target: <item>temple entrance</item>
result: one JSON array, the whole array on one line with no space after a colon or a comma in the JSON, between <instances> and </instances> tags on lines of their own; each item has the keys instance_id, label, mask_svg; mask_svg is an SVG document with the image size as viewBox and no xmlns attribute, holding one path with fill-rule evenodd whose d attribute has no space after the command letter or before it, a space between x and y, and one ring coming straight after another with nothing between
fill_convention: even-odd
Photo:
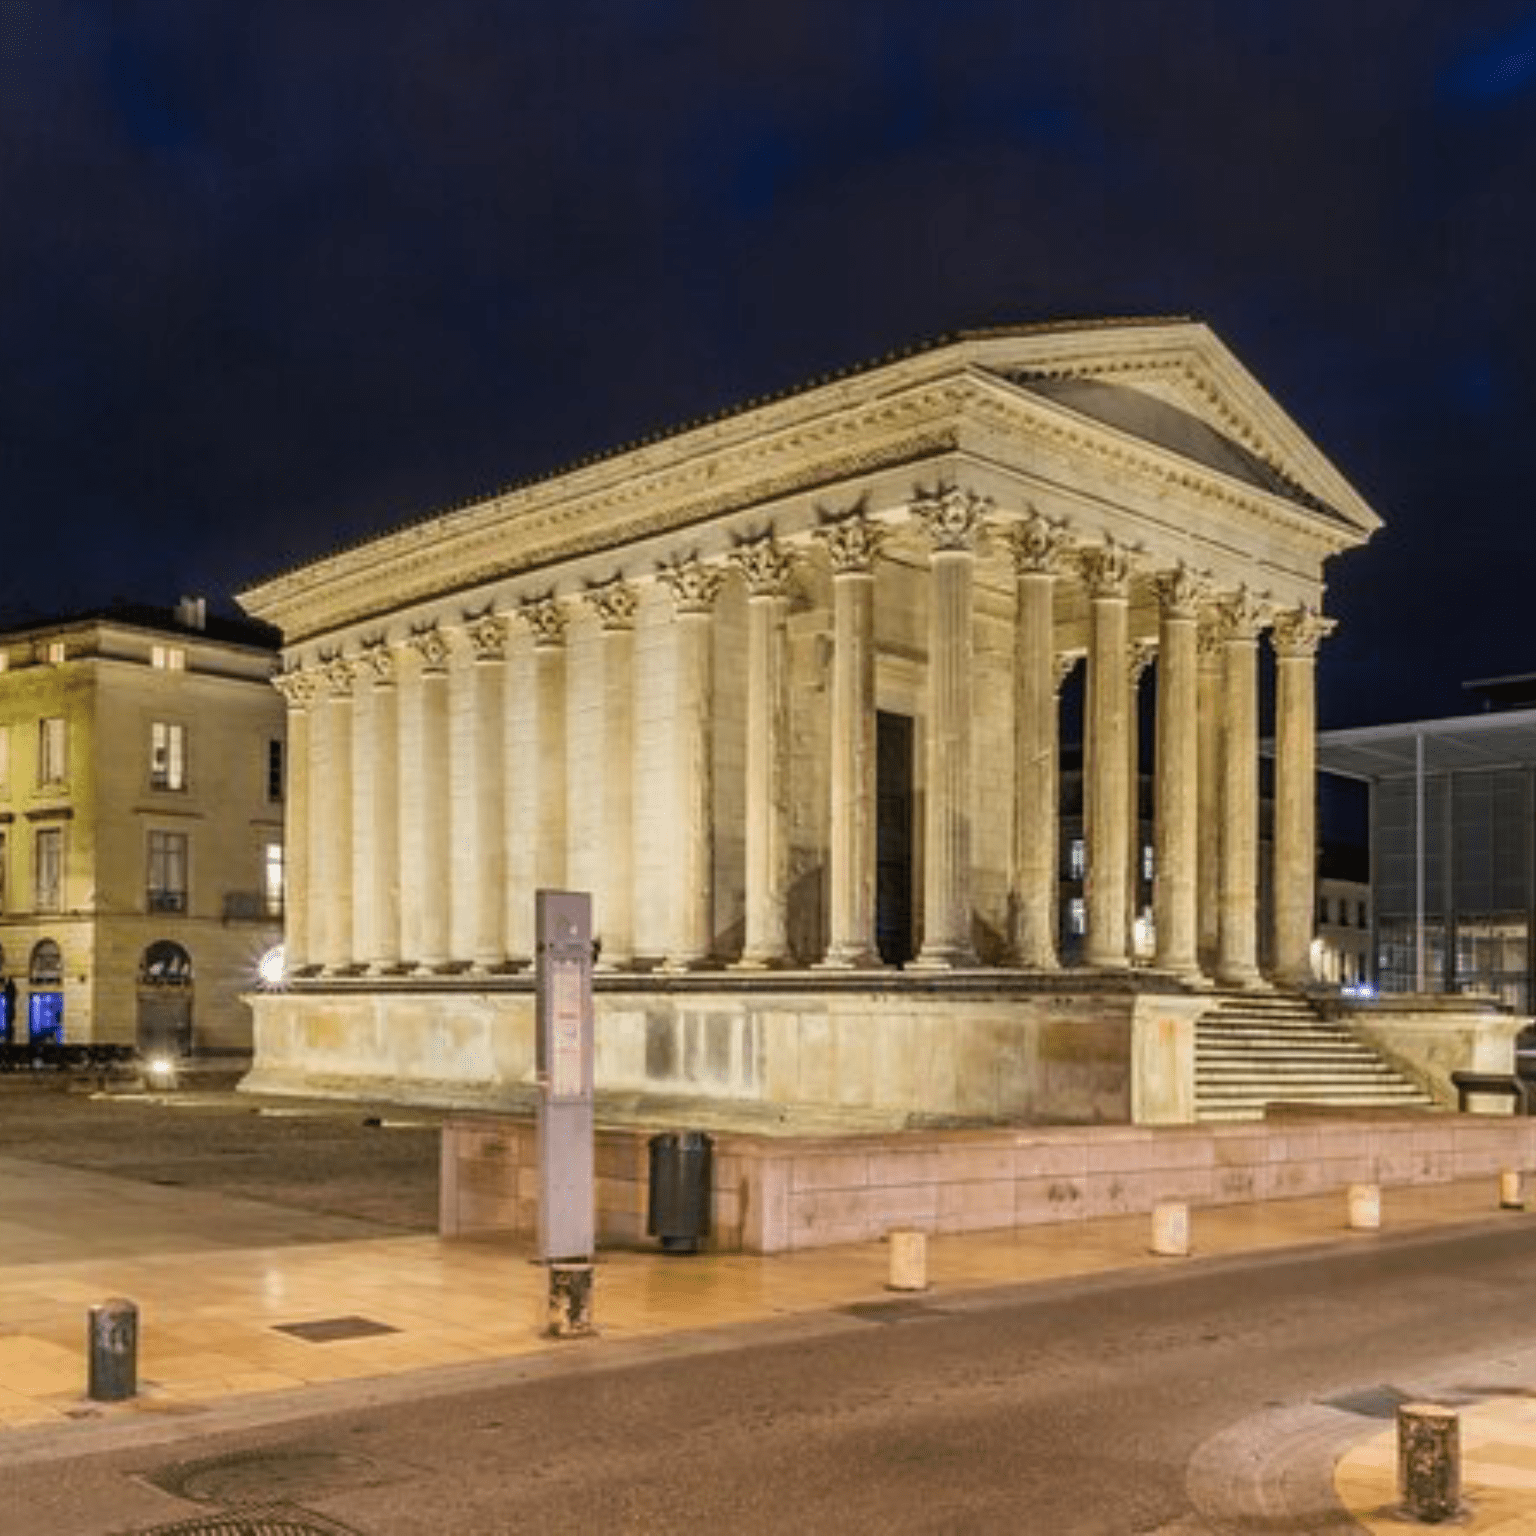
<instances>
[{"instance_id":1,"label":"temple entrance","mask_svg":"<svg viewBox=\"0 0 1536 1536\"><path fill-rule=\"evenodd\" d=\"M157 1055L184 1056L191 1054L193 1029L192 1018L193 994L191 957L183 947L173 941L162 940L148 946L141 959L138 981L137 1047L143 1056Z\"/></svg>"},{"instance_id":2,"label":"temple entrance","mask_svg":"<svg viewBox=\"0 0 1536 1536\"><path fill-rule=\"evenodd\" d=\"M913 957L913 751L914 733L912 717L884 712L877 713L876 916L876 944L882 962L901 966Z\"/></svg>"}]
</instances>

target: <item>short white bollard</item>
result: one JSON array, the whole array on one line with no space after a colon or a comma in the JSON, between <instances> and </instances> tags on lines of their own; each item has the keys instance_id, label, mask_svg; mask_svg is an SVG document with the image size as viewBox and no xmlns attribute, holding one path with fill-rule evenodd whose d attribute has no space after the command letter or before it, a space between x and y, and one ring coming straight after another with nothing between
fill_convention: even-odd
<instances>
[{"instance_id":1,"label":"short white bollard","mask_svg":"<svg viewBox=\"0 0 1536 1536\"><path fill-rule=\"evenodd\" d=\"M1381 1225L1381 1203L1380 1186L1375 1184L1356 1184L1350 1186L1348 1192L1348 1227L1352 1230L1378 1230Z\"/></svg>"},{"instance_id":2,"label":"short white bollard","mask_svg":"<svg viewBox=\"0 0 1536 1536\"><path fill-rule=\"evenodd\" d=\"M1499 1204L1501 1209L1510 1210L1522 1210L1526 1207L1523 1191L1523 1176L1520 1170L1505 1169L1500 1171L1499 1182Z\"/></svg>"},{"instance_id":3,"label":"short white bollard","mask_svg":"<svg viewBox=\"0 0 1536 1536\"><path fill-rule=\"evenodd\" d=\"M1151 1251L1158 1256L1187 1256L1190 1251L1190 1222L1188 1205L1183 1202L1166 1201L1155 1204L1152 1213L1152 1236Z\"/></svg>"},{"instance_id":4,"label":"short white bollard","mask_svg":"<svg viewBox=\"0 0 1536 1536\"><path fill-rule=\"evenodd\" d=\"M1434 1524L1453 1518L1460 1510L1460 1466L1459 1417L1454 1410L1438 1404L1401 1404L1397 1411L1398 1463L1398 1490L1404 1513L1416 1521Z\"/></svg>"},{"instance_id":5,"label":"short white bollard","mask_svg":"<svg viewBox=\"0 0 1536 1536\"><path fill-rule=\"evenodd\" d=\"M887 1288L892 1291L909 1292L925 1291L928 1287L926 1264L926 1233L920 1229L898 1228L887 1232L889 1251L889 1273Z\"/></svg>"}]
</instances>

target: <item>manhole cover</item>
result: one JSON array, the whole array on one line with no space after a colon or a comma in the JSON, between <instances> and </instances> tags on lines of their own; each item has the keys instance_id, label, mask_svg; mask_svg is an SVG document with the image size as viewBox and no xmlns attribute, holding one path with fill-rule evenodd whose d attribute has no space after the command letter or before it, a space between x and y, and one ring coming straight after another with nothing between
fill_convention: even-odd
<instances>
[{"instance_id":1,"label":"manhole cover","mask_svg":"<svg viewBox=\"0 0 1536 1536\"><path fill-rule=\"evenodd\" d=\"M1339 1395L1323 1401L1323 1405L1369 1418L1388 1420L1395 1419L1398 1407L1411 1400L1408 1395L1391 1386L1383 1385Z\"/></svg>"},{"instance_id":2,"label":"manhole cover","mask_svg":"<svg viewBox=\"0 0 1536 1536\"><path fill-rule=\"evenodd\" d=\"M275 1329L308 1342L320 1343L390 1334L400 1331L392 1326L354 1315L285 1325L275 1325Z\"/></svg>"},{"instance_id":3,"label":"manhole cover","mask_svg":"<svg viewBox=\"0 0 1536 1536\"><path fill-rule=\"evenodd\" d=\"M311 1498L335 1492L383 1485L406 1479L413 1471L394 1461L387 1467L365 1456L352 1453L275 1447L173 1465L144 1475L144 1480L165 1492L194 1503L228 1506L232 1509L262 1507L291 1498Z\"/></svg>"},{"instance_id":4,"label":"manhole cover","mask_svg":"<svg viewBox=\"0 0 1536 1536\"><path fill-rule=\"evenodd\" d=\"M268 1505L240 1510L229 1510L217 1516L200 1516L193 1519L141 1530L137 1536L359 1536L352 1528L343 1526L308 1511L289 1506Z\"/></svg>"},{"instance_id":5,"label":"manhole cover","mask_svg":"<svg viewBox=\"0 0 1536 1536\"><path fill-rule=\"evenodd\" d=\"M921 1300L904 1298L887 1301L851 1304L837 1310L866 1322L892 1324L925 1317L941 1317L947 1315L944 1311Z\"/></svg>"}]
</instances>

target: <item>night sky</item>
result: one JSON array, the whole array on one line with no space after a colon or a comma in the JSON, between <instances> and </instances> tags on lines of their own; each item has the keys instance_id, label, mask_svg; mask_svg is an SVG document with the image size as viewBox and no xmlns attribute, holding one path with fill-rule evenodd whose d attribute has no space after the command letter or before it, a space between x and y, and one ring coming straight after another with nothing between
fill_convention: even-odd
<instances>
[{"instance_id":1,"label":"night sky","mask_svg":"<svg viewBox=\"0 0 1536 1536\"><path fill-rule=\"evenodd\" d=\"M624 441L964 326L1083 316L1187 313L1207 320L1379 511L1387 526L1366 548L1332 563L1328 607L1342 622L1322 661L1322 724L1342 726L1463 711L1463 679L1536 670L1531 449L1536 407L1536 6L1531 0L695 0L0 0L0 624L123 598L168 603L185 591L214 598L344 543Z\"/></svg>"}]
</instances>

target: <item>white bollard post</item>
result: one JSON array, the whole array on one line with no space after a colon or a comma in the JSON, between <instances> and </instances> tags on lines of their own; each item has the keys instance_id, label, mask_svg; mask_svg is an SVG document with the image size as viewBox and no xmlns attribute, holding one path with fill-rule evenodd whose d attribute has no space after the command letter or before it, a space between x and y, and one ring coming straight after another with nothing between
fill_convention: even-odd
<instances>
[{"instance_id":1,"label":"white bollard post","mask_svg":"<svg viewBox=\"0 0 1536 1536\"><path fill-rule=\"evenodd\" d=\"M1151 1251L1158 1256L1187 1256L1190 1251L1190 1221L1188 1204L1176 1201L1163 1201L1155 1204L1152 1213L1152 1236Z\"/></svg>"},{"instance_id":2,"label":"white bollard post","mask_svg":"<svg viewBox=\"0 0 1536 1536\"><path fill-rule=\"evenodd\" d=\"M1499 1182L1499 1203L1502 1210L1523 1210L1525 1206L1523 1190L1523 1176L1520 1170L1505 1169L1500 1171Z\"/></svg>"},{"instance_id":3,"label":"white bollard post","mask_svg":"<svg viewBox=\"0 0 1536 1536\"><path fill-rule=\"evenodd\" d=\"M928 1288L926 1265L926 1233L920 1229L898 1228L887 1232L889 1251L889 1273L887 1288L893 1291L918 1292Z\"/></svg>"},{"instance_id":4,"label":"white bollard post","mask_svg":"<svg viewBox=\"0 0 1536 1536\"><path fill-rule=\"evenodd\" d=\"M1357 1184L1348 1187L1348 1227L1352 1230L1378 1230L1381 1225L1381 1205L1380 1186L1375 1184Z\"/></svg>"}]
</instances>

